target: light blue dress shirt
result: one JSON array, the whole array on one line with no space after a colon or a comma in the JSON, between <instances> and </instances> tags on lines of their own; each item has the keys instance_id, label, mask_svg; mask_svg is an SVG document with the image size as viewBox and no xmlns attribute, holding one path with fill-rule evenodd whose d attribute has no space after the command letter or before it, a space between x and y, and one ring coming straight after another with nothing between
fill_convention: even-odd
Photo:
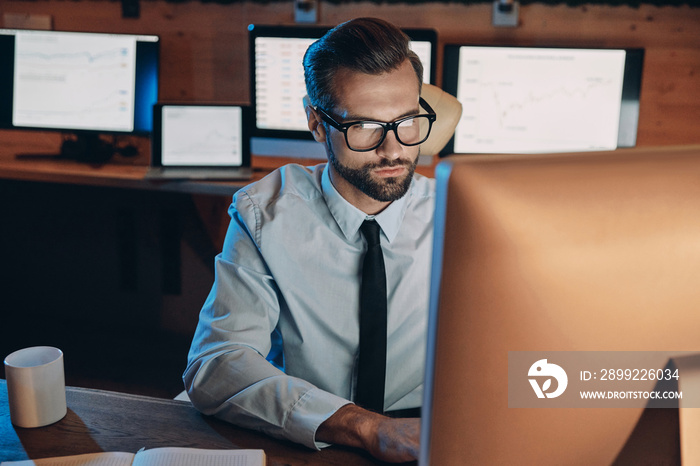
<instances>
[{"instance_id":1,"label":"light blue dress shirt","mask_svg":"<svg viewBox=\"0 0 700 466\"><path fill-rule=\"evenodd\" d=\"M215 260L215 282L201 312L183 378L192 403L203 412L241 426L316 448L326 446L313 438L319 425L353 398L359 338L359 295L361 260L367 245L358 228L368 216L347 202L331 184L326 163L313 167L287 165L236 193L229 211L231 221L221 254ZM382 229L381 241L387 272L388 304L387 366L385 411L421 406L424 371L435 188L434 180L416 174L407 194L374 217ZM272 347L271 333L276 330L282 337L284 372L265 360Z\"/></svg>"}]
</instances>

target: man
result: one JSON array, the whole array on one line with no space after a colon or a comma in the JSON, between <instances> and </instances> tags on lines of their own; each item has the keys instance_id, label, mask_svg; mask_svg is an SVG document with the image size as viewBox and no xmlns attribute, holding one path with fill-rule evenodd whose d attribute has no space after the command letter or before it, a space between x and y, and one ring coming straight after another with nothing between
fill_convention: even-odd
<instances>
[{"instance_id":1,"label":"man","mask_svg":"<svg viewBox=\"0 0 700 466\"><path fill-rule=\"evenodd\" d=\"M232 423L317 448L334 443L364 448L381 460L400 462L417 458L419 440L419 419L393 417L395 412L421 406L434 204L434 180L414 174L421 142L427 138L435 114L419 99L422 75L421 61L409 48L409 39L396 27L382 20L361 18L339 25L310 47L303 61L310 104L306 108L309 127L316 140L326 146L329 163L309 168L289 164L235 194L229 213L232 219L222 252L217 258L215 283L201 313L183 380L195 407ZM386 351L360 353L360 286L367 245L361 225L367 220L381 228L380 244L386 271ZM357 405L358 367L360 359L386 361L385 386L375 412ZM284 371L265 360L278 336L281 340Z\"/></svg>"}]
</instances>

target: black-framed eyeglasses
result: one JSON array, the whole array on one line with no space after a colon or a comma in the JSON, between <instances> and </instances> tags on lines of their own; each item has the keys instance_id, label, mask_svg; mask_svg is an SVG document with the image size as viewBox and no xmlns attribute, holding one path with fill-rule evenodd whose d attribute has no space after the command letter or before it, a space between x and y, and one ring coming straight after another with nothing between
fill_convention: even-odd
<instances>
[{"instance_id":1,"label":"black-framed eyeglasses","mask_svg":"<svg viewBox=\"0 0 700 466\"><path fill-rule=\"evenodd\" d=\"M314 108L320 114L322 119L344 134L347 147L353 151L364 152L374 150L384 142L388 131L393 131L398 142L405 146L415 146L425 142L429 136L433 123L437 117L434 111L424 99L420 97L419 104L427 113L407 116L389 123L365 120L340 123L319 107Z\"/></svg>"}]
</instances>

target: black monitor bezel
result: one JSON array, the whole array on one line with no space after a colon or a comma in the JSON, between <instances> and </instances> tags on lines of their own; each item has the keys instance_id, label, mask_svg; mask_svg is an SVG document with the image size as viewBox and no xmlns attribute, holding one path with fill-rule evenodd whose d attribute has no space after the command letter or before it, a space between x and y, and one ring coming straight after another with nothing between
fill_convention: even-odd
<instances>
[{"instance_id":1,"label":"black monitor bezel","mask_svg":"<svg viewBox=\"0 0 700 466\"><path fill-rule=\"evenodd\" d=\"M312 134L308 131L289 130L261 128L257 126L256 84L255 73L255 38L260 37L282 37L316 39L321 38L332 27L304 25L267 25L252 24L248 25L249 57L250 100L253 114L252 121L252 137L284 139L313 140ZM431 43L431 57L430 78L432 83L436 83L437 77L437 59L438 45L437 30L424 28L401 28L411 40L427 41Z\"/></svg>"},{"instance_id":2,"label":"black monitor bezel","mask_svg":"<svg viewBox=\"0 0 700 466\"><path fill-rule=\"evenodd\" d=\"M180 107L236 107L241 109L242 115L242 138L241 142L242 158L242 163L236 166L228 165L201 165L201 167L212 169L229 169L233 167L247 167L251 166L251 152L250 137L252 118L252 108L248 105L232 102L195 102L159 101L153 107L153 135L151 143L151 165L157 167L163 166L162 157L162 125L163 109L169 107L175 106ZM188 165L189 168L195 165Z\"/></svg>"},{"instance_id":3,"label":"black monitor bezel","mask_svg":"<svg viewBox=\"0 0 700 466\"><path fill-rule=\"evenodd\" d=\"M152 112L152 107L158 100L160 89L160 36L152 34L118 33L97 31L68 31L9 29L3 28L0 37L0 130L46 131L79 134L104 134L149 136L152 132L153 127ZM153 97L144 104L134 106L134 114L133 129L129 131L124 131L109 129L93 129L69 127L46 127L14 125L12 119L14 71L15 36L14 32L58 33L95 34L114 36L128 36L137 37L135 102L140 103L146 92L152 92ZM155 91L149 91L145 88L154 82L149 76L155 73ZM141 36L150 40L137 40Z\"/></svg>"},{"instance_id":4,"label":"black monitor bezel","mask_svg":"<svg viewBox=\"0 0 700 466\"><path fill-rule=\"evenodd\" d=\"M459 62L459 51L461 47L488 47L501 48L506 47L534 49L563 49L586 50L622 50L626 52L623 78L622 101L635 101L637 105L634 121L628 124L633 124L635 133L634 144L620 144L620 134L618 134L618 148L631 147L636 146L636 135L639 117L639 106L645 49L637 47L600 47L580 45L528 45L506 44L458 43L449 43L444 45L443 52L443 77L442 81L443 90L456 97L457 93ZM454 154L454 134L438 156L442 157Z\"/></svg>"}]
</instances>

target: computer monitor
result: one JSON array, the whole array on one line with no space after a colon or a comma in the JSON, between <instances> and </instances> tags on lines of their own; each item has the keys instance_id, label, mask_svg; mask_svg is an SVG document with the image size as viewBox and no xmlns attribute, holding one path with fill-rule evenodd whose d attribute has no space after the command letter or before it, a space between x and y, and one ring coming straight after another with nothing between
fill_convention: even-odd
<instances>
[{"instance_id":1,"label":"computer monitor","mask_svg":"<svg viewBox=\"0 0 700 466\"><path fill-rule=\"evenodd\" d=\"M456 153L534 153L603 150L635 146L636 140L644 49L616 49L561 47L556 48L499 46L446 45L444 56L443 89L456 97L463 104L463 113L452 140L441 155Z\"/></svg>"},{"instance_id":2,"label":"computer monitor","mask_svg":"<svg viewBox=\"0 0 700 466\"><path fill-rule=\"evenodd\" d=\"M700 289L697 282L700 270L700 146L681 148L641 148L571 154L517 155L454 155L436 166L437 196L426 373L421 434L421 465L488 464L588 465L595 464L678 464L683 451L685 465L700 462L698 409L700 388L684 386L699 374L696 356L694 375L678 362L700 353ZM633 398L618 389L622 383L644 393L658 389L658 377L642 378L641 371L674 375L670 362L680 368L680 379L669 379L681 387L680 409L652 408L645 397ZM540 398L528 383L534 363L546 359L568 372L568 385L560 397ZM581 368L564 364L570 357L599 358L600 364ZM587 401L581 393L600 386L607 399ZM532 353L527 365L513 372L515 356ZM640 370L624 380L609 377L612 370ZM631 355L642 361L635 367L621 363L619 357ZM529 408L515 403L514 395L527 396Z\"/></svg>"},{"instance_id":3,"label":"computer monitor","mask_svg":"<svg viewBox=\"0 0 700 466\"><path fill-rule=\"evenodd\" d=\"M158 97L159 37L151 35L143 35L30 30L0 29L0 129L56 130L75 134L94 150L98 150L99 134L134 134L149 135L152 129L152 108Z\"/></svg>"},{"instance_id":4,"label":"computer monitor","mask_svg":"<svg viewBox=\"0 0 700 466\"><path fill-rule=\"evenodd\" d=\"M326 33L330 28L313 26L279 26L249 25L249 31L251 86L251 102L254 109L254 120L252 146L252 152L257 155L271 155L316 158L326 159L324 146L315 142L308 129L307 120L302 101L306 93L303 66L303 57L309 45ZM424 82L434 83L436 70L437 32L430 29L403 29L411 39L411 47L421 59L424 66Z\"/></svg>"}]
</instances>

